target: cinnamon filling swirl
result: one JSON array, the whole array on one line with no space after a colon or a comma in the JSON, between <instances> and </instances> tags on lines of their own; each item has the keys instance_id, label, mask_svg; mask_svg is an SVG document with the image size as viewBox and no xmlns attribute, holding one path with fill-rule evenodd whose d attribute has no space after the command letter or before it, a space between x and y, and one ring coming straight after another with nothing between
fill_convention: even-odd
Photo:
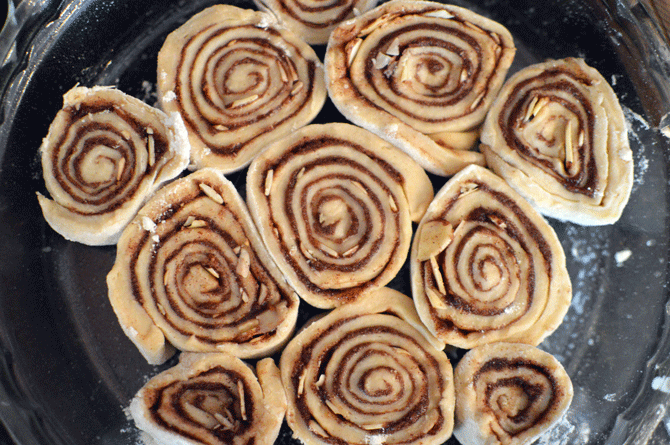
<instances>
[{"instance_id":1,"label":"cinnamon filling swirl","mask_svg":"<svg viewBox=\"0 0 670 445\"><path fill-rule=\"evenodd\" d=\"M368 444L372 441L391 444L441 444L450 437L453 425L453 403L452 370L446 355L441 351L444 345L427 333L417 317L410 298L388 288L383 288L353 303L339 307L307 327L288 344L282 355L280 367L283 381L287 386L288 407L287 421L296 436L305 444Z\"/></svg>"},{"instance_id":2,"label":"cinnamon filling swirl","mask_svg":"<svg viewBox=\"0 0 670 445\"><path fill-rule=\"evenodd\" d=\"M413 293L419 314L432 332L443 341L458 347L469 348L492 341L512 340L537 345L559 325L568 309L571 298L571 285L562 248L553 230L539 214L496 175L478 166L470 166L452 178L437 195L419 226L412 249L411 268Z\"/></svg>"},{"instance_id":3,"label":"cinnamon filling swirl","mask_svg":"<svg viewBox=\"0 0 670 445\"><path fill-rule=\"evenodd\" d=\"M184 351L207 352L228 352L244 358L266 355L280 348L292 332L297 317L298 299L283 279L265 250L241 199L230 182L219 172L212 169L203 169L165 187L143 207L135 221L126 229L119 243L115 265L108 276L109 296L122 327L150 363L161 363L174 352L170 345Z\"/></svg>"},{"instance_id":4,"label":"cinnamon filling swirl","mask_svg":"<svg viewBox=\"0 0 670 445\"><path fill-rule=\"evenodd\" d=\"M492 343L472 349L466 354L456 367L454 377L457 394L455 435L462 443L481 444L507 444L518 445L530 443L556 423L569 407L573 394L572 384L565 370L553 356L532 346L512 343Z\"/></svg>"},{"instance_id":5,"label":"cinnamon filling swirl","mask_svg":"<svg viewBox=\"0 0 670 445\"><path fill-rule=\"evenodd\" d=\"M424 1L412 2L392 1L339 26L332 33L325 59L327 86L331 99L346 118L372 131L403 149L425 168L435 174L450 175L471 163L483 164L483 155L471 151L479 135L479 127L502 84L515 52L511 34L499 24L462 8Z\"/></svg>"},{"instance_id":6,"label":"cinnamon filling swirl","mask_svg":"<svg viewBox=\"0 0 670 445\"><path fill-rule=\"evenodd\" d=\"M633 160L628 141L623 113L616 97L604 78L594 69L589 67L580 59L569 58L530 66L515 74L507 83L492 108L482 134L483 150L492 169L502 176L521 194L543 213L549 216L586 225L610 224L618 220L629 197L633 180Z\"/></svg>"},{"instance_id":7,"label":"cinnamon filling swirl","mask_svg":"<svg viewBox=\"0 0 670 445\"><path fill-rule=\"evenodd\" d=\"M47 222L66 238L91 245L115 244L125 226L133 217L146 198L165 181L178 175L188 164L190 150L182 120L176 115L169 116L132 97L112 88L100 87L89 88L77 87L65 94L63 107L57 114L41 147L42 165L46 187L53 200L48 199L38 193L38 198Z\"/></svg>"},{"instance_id":8,"label":"cinnamon filling swirl","mask_svg":"<svg viewBox=\"0 0 670 445\"><path fill-rule=\"evenodd\" d=\"M412 232L411 221L419 219L433 196L431 183L423 170L404 154L367 131L347 124L309 125L285 139L272 145L252 163L247 176L247 197L251 213L271 254L297 293L310 304L323 308L332 307L352 301L371 290L385 285L394 277L406 259Z\"/></svg>"},{"instance_id":9,"label":"cinnamon filling swirl","mask_svg":"<svg viewBox=\"0 0 670 445\"><path fill-rule=\"evenodd\" d=\"M321 63L312 49L291 32L277 25L275 18L271 14L224 5L217 5L200 12L168 36L158 56L158 86L160 103L163 109L178 112L184 117L193 149L192 162L196 168L208 166L231 172L246 166L255 155L269 143L310 122L322 108L326 96Z\"/></svg>"}]
</instances>

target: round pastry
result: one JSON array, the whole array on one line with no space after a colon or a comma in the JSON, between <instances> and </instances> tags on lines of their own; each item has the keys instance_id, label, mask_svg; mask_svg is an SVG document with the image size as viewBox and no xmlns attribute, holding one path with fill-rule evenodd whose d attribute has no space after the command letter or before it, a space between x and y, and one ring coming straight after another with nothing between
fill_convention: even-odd
<instances>
[{"instance_id":1,"label":"round pastry","mask_svg":"<svg viewBox=\"0 0 670 445\"><path fill-rule=\"evenodd\" d=\"M278 370L271 358L263 359L256 364L256 376L251 368L238 358L227 354L205 354L183 353L178 364L149 380L139 391L131 402L130 412L137 426L157 444L170 445L244 445L251 443L258 445L272 445L277 437L286 412L286 398Z\"/></svg>"},{"instance_id":2,"label":"round pastry","mask_svg":"<svg viewBox=\"0 0 670 445\"><path fill-rule=\"evenodd\" d=\"M458 364L454 373L456 400L456 419L454 435L462 444L477 445L526 445L531 443L560 420L569 407L573 396L572 383L564 368L553 356L533 346L513 343L492 343L469 350Z\"/></svg>"},{"instance_id":3,"label":"round pastry","mask_svg":"<svg viewBox=\"0 0 670 445\"><path fill-rule=\"evenodd\" d=\"M382 5L354 19L342 23L331 34L325 58L327 88L332 101L347 119L373 132L404 150L426 169L435 174L451 175L470 163L484 164L483 154L468 150L478 141L479 129L492 102L502 85L516 50L510 33L500 24L462 8L435 2L395 0Z\"/></svg>"},{"instance_id":4,"label":"round pastry","mask_svg":"<svg viewBox=\"0 0 670 445\"><path fill-rule=\"evenodd\" d=\"M63 107L56 115L40 148L44 182L52 200L37 193L38 200L46 220L53 229L69 240L91 245L108 245L115 244L125 226L130 222L146 199L164 182L179 175L188 165L190 148L182 120L177 113L168 115L131 96L110 87L76 87L65 93Z\"/></svg>"},{"instance_id":5,"label":"round pastry","mask_svg":"<svg viewBox=\"0 0 670 445\"><path fill-rule=\"evenodd\" d=\"M412 237L412 221L419 221L433 196L432 185L424 170L399 150L364 129L341 123L310 125L273 144L251 163L247 177L247 199L252 216L270 253L290 284L305 301L318 308L330 308L352 301L370 291L385 285L394 278L406 259Z\"/></svg>"},{"instance_id":6,"label":"round pastry","mask_svg":"<svg viewBox=\"0 0 670 445\"><path fill-rule=\"evenodd\" d=\"M334 444L367 445L373 444L440 445L452 435L454 399L451 364L442 350L444 345L431 336L422 325L409 298L392 289L382 288L355 302L339 307L308 326L287 345L280 359L281 377L286 389L288 402L286 421L296 436L304 445L319 445Z\"/></svg>"},{"instance_id":7,"label":"round pastry","mask_svg":"<svg viewBox=\"0 0 670 445\"><path fill-rule=\"evenodd\" d=\"M500 178L484 168L472 165L466 168L449 180L437 194L419 225L412 247L410 265L413 296L420 317L434 335L446 343L463 349L495 341L516 341L536 345L557 328L569 308L572 292L563 249L554 231L536 211Z\"/></svg>"},{"instance_id":8,"label":"round pastry","mask_svg":"<svg viewBox=\"0 0 670 445\"><path fill-rule=\"evenodd\" d=\"M489 166L546 216L586 225L599 225L615 223L619 218L629 198L633 182L633 158L627 136L627 128L621 107L612 89L598 71L588 66L581 59L570 58L533 65L522 70L509 79L491 109L482 132L482 148Z\"/></svg>"},{"instance_id":9,"label":"round pastry","mask_svg":"<svg viewBox=\"0 0 670 445\"><path fill-rule=\"evenodd\" d=\"M327 2L312 0L253 0L260 9L267 9L277 16L281 23L290 29L307 43L317 45L326 44L331 32L339 23L369 10L377 4L377 0L331 0Z\"/></svg>"},{"instance_id":10,"label":"round pastry","mask_svg":"<svg viewBox=\"0 0 670 445\"><path fill-rule=\"evenodd\" d=\"M135 220L127 227L118 243L116 262L107 277L110 301L125 333L136 345L150 364L161 364L175 352L173 346L183 351L204 352L226 352L242 358L254 358L270 354L279 349L292 333L296 322L299 299L283 278L266 251L243 202L232 184L216 169L203 169L164 187L140 210Z\"/></svg>"},{"instance_id":11,"label":"round pastry","mask_svg":"<svg viewBox=\"0 0 670 445\"><path fill-rule=\"evenodd\" d=\"M275 18L268 13L242 9L228 5L215 5L198 13L167 37L158 55L158 89L160 105L165 111L177 111L183 116L192 146L192 168L215 167L227 173L240 169L249 163L252 158L269 143L310 122L322 108L326 95L322 66L314 51L294 34L277 24Z\"/></svg>"}]
</instances>

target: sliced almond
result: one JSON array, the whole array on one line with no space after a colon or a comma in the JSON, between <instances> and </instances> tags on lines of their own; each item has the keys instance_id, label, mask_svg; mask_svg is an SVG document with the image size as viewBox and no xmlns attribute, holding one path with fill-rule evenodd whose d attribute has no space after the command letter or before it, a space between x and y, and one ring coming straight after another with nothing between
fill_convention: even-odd
<instances>
[{"instance_id":1,"label":"sliced almond","mask_svg":"<svg viewBox=\"0 0 670 445\"><path fill-rule=\"evenodd\" d=\"M302 395L304 391L305 385L306 376L306 372L303 372L299 379L297 391L298 395Z\"/></svg>"},{"instance_id":2,"label":"sliced almond","mask_svg":"<svg viewBox=\"0 0 670 445\"><path fill-rule=\"evenodd\" d=\"M196 217L192 215L189 215L183 225L183 227L190 227L192 223L196 220Z\"/></svg>"},{"instance_id":3,"label":"sliced almond","mask_svg":"<svg viewBox=\"0 0 670 445\"><path fill-rule=\"evenodd\" d=\"M264 283L261 283L260 286L257 300L259 305L263 305L265 302L267 298L269 291L267 287Z\"/></svg>"},{"instance_id":4,"label":"sliced almond","mask_svg":"<svg viewBox=\"0 0 670 445\"><path fill-rule=\"evenodd\" d=\"M250 270L250 257L249 252L245 249L241 249L236 267L236 273L240 276L244 278L248 277Z\"/></svg>"},{"instance_id":5,"label":"sliced almond","mask_svg":"<svg viewBox=\"0 0 670 445\"><path fill-rule=\"evenodd\" d=\"M246 409L245 398L244 388L241 380L238 380L237 383L238 392L240 404L240 410L242 419L246 421L247 419Z\"/></svg>"},{"instance_id":6,"label":"sliced almond","mask_svg":"<svg viewBox=\"0 0 670 445\"><path fill-rule=\"evenodd\" d=\"M443 9L438 9L440 10L436 10L428 12L423 14L423 16L428 17L438 18L445 19L450 19L454 18L454 15L449 12L448 11Z\"/></svg>"},{"instance_id":7,"label":"sliced almond","mask_svg":"<svg viewBox=\"0 0 670 445\"><path fill-rule=\"evenodd\" d=\"M428 299L431 306L436 309L440 310L444 310L449 309L443 300L432 288L428 287L425 289L425 293Z\"/></svg>"},{"instance_id":8,"label":"sliced almond","mask_svg":"<svg viewBox=\"0 0 670 445\"><path fill-rule=\"evenodd\" d=\"M296 81L290 94L292 96L293 96L300 92L303 88L304 87L304 83L301 81Z\"/></svg>"},{"instance_id":9,"label":"sliced almond","mask_svg":"<svg viewBox=\"0 0 670 445\"><path fill-rule=\"evenodd\" d=\"M214 413L213 415L215 419L219 422L220 426L228 430L233 430L234 428L234 424L227 418L221 414L219 413Z\"/></svg>"},{"instance_id":10,"label":"sliced almond","mask_svg":"<svg viewBox=\"0 0 670 445\"><path fill-rule=\"evenodd\" d=\"M549 103L549 99L546 97L541 97L535 104L532 110L532 113L531 118L537 116L544 107Z\"/></svg>"},{"instance_id":11,"label":"sliced almond","mask_svg":"<svg viewBox=\"0 0 670 445\"><path fill-rule=\"evenodd\" d=\"M398 212L398 208L396 203L392 195L388 195L389 204L392 211L394 212Z\"/></svg>"},{"instance_id":12,"label":"sliced almond","mask_svg":"<svg viewBox=\"0 0 670 445\"><path fill-rule=\"evenodd\" d=\"M273 179L273 171L272 169L267 172L265 182L265 187L264 192L265 196L269 196L271 190Z\"/></svg>"},{"instance_id":13,"label":"sliced almond","mask_svg":"<svg viewBox=\"0 0 670 445\"><path fill-rule=\"evenodd\" d=\"M328 255L332 257L337 258L339 257L339 253L335 250L325 244L321 243L320 245L320 249Z\"/></svg>"},{"instance_id":14,"label":"sliced almond","mask_svg":"<svg viewBox=\"0 0 670 445\"><path fill-rule=\"evenodd\" d=\"M214 278L219 279L220 277L219 273L213 268L211 267L205 267L205 269L208 273L214 277Z\"/></svg>"},{"instance_id":15,"label":"sliced almond","mask_svg":"<svg viewBox=\"0 0 670 445\"><path fill-rule=\"evenodd\" d=\"M147 146L149 158L148 163L149 161L149 166L153 166L154 165L156 160L155 153L155 142L153 136L150 134L147 139Z\"/></svg>"},{"instance_id":16,"label":"sliced almond","mask_svg":"<svg viewBox=\"0 0 670 445\"><path fill-rule=\"evenodd\" d=\"M374 60L374 65L373 65L375 69L382 69L387 67L389 63L392 59L393 58L383 53L379 53Z\"/></svg>"},{"instance_id":17,"label":"sliced almond","mask_svg":"<svg viewBox=\"0 0 670 445\"><path fill-rule=\"evenodd\" d=\"M530 121L533 116L533 112L536 104L537 104L539 97L534 95L526 110L526 114L524 118L524 121Z\"/></svg>"},{"instance_id":18,"label":"sliced almond","mask_svg":"<svg viewBox=\"0 0 670 445\"><path fill-rule=\"evenodd\" d=\"M256 101L259 97L256 93L255 95L248 96L241 99L240 99L233 101L229 108L239 108L250 104Z\"/></svg>"},{"instance_id":19,"label":"sliced almond","mask_svg":"<svg viewBox=\"0 0 670 445\"><path fill-rule=\"evenodd\" d=\"M351 65L363 41L359 38L356 39L347 43L345 47L345 50L348 55L348 62L347 62L349 66Z\"/></svg>"},{"instance_id":20,"label":"sliced almond","mask_svg":"<svg viewBox=\"0 0 670 445\"><path fill-rule=\"evenodd\" d=\"M370 431L371 430L376 430L384 428L384 425L386 424L378 423L374 423L372 424L367 424L361 425L363 429Z\"/></svg>"},{"instance_id":21,"label":"sliced almond","mask_svg":"<svg viewBox=\"0 0 670 445\"><path fill-rule=\"evenodd\" d=\"M222 196L217 192L210 186L207 184L203 183L199 183L199 188L211 199L218 204L223 204L224 201Z\"/></svg>"},{"instance_id":22,"label":"sliced almond","mask_svg":"<svg viewBox=\"0 0 670 445\"><path fill-rule=\"evenodd\" d=\"M478 185L473 183L465 183L467 184L463 184L460 188L460 194L459 198L462 198L467 195L474 192L478 189Z\"/></svg>"},{"instance_id":23,"label":"sliced almond","mask_svg":"<svg viewBox=\"0 0 670 445\"><path fill-rule=\"evenodd\" d=\"M417 256L417 261L425 261L435 256L446 249L453 239L453 227L448 221L440 220L434 220L423 223L419 236Z\"/></svg>"},{"instance_id":24,"label":"sliced almond","mask_svg":"<svg viewBox=\"0 0 670 445\"><path fill-rule=\"evenodd\" d=\"M117 166L117 171L116 180L119 182L123 174L123 172L125 168L126 160L125 158L121 158L118 163Z\"/></svg>"},{"instance_id":25,"label":"sliced almond","mask_svg":"<svg viewBox=\"0 0 670 445\"><path fill-rule=\"evenodd\" d=\"M391 43L385 52L386 55L391 56L398 56L400 53L399 42L400 42L398 37L396 37Z\"/></svg>"},{"instance_id":26,"label":"sliced almond","mask_svg":"<svg viewBox=\"0 0 670 445\"><path fill-rule=\"evenodd\" d=\"M344 257L347 257L352 255L359 250L360 246L358 245L356 245L352 247L345 252L343 254Z\"/></svg>"},{"instance_id":27,"label":"sliced almond","mask_svg":"<svg viewBox=\"0 0 670 445\"><path fill-rule=\"evenodd\" d=\"M311 260L315 259L311 251L301 242L299 248L300 246L300 251L302 252L304 256Z\"/></svg>"},{"instance_id":28,"label":"sliced almond","mask_svg":"<svg viewBox=\"0 0 670 445\"><path fill-rule=\"evenodd\" d=\"M565 133L565 164L568 169L573 165L574 155L573 151L572 130L572 121L568 121L566 126Z\"/></svg>"},{"instance_id":29,"label":"sliced almond","mask_svg":"<svg viewBox=\"0 0 670 445\"><path fill-rule=\"evenodd\" d=\"M435 280L439 291L442 295L446 295L446 289L443 278L435 257L430 257L430 263Z\"/></svg>"},{"instance_id":30,"label":"sliced almond","mask_svg":"<svg viewBox=\"0 0 670 445\"><path fill-rule=\"evenodd\" d=\"M280 76L283 83L287 83L288 81L288 76L284 67L280 64L278 67L280 72Z\"/></svg>"},{"instance_id":31,"label":"sliced almond","mask_svg":"<svg viewBox=\"0 0 670 445\"><path fill-rule=\"evenodd\" d=\"M480 103L485 96L486 95L486 91L483 91L477 96L473 102L470 107L470 110L474 110Z\"/></svg>"},{"instance_id":32,"label":"sliced almond","mask_svg":"<svg viewBox=\"0 0 670 445\"><path fill-rule=\"evenodd\" d=\"M206 227L207 225L207 223L206 222L202 220L197 219L193 221L192 221L190 225L188 227L193 229Z\"/></svg>"}]
</instances>

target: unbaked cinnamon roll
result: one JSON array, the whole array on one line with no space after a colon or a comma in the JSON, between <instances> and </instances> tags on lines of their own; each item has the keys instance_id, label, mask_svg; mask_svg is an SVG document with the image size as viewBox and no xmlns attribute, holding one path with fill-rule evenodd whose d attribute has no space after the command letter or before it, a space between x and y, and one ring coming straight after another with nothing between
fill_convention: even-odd
<instances>
[{"instance_id":1,"label":"unbaked cinnamon roll","mask_svg":"<svg viewBox=\"0 0 670 445\"><path fill-rule=\"evenodd\" d=\"M412 248L410 265L413 296L419 315L431 332L444 342L460 348L469 348L495 341L516 341L536 345L557 328L569 308L572 292L563 249L554 231L539 214L498 176L480 166L469 166L449 180L436 196L418 227Z\"/></svg>"},{"instance_id":2,"label":"unbaked cinnamon roll","mask_svg":"<svg viewBox=\"0 0 670 445\"><path fill-rule=\"evenodd\" d=\"M569 407L573 396L572 383L564 368L553 356L533 346L513 343L492 343L472 349L459 362L454 373L456 400L456 422L453 435L463 444L478 445L526 445L531 443L560 420Z\"/></svg>"},{"instance_id":3,"label":"unbaked cinnamon roll","mask_svg":"<svg viewBox=\"0 0 670 445\"><path fill-rule=\"evenodd\" d=\"M254 371L238 358L227 354L205 354L183 353L178 365L163 372L149 380L134 397L130 406L130 412L137 426L147 434L156 444L229 445L272 445L277 437L286 412L286 397L280 378L279 371L272 360L268 358L258 362Z\"/></svg>"},{"instance_id":4,"label":"unbaked cinnamon roll","mask_svg":"<svg viewBox=\"0 0 670 445\"><path fill-rule=\"evenodd\" d=\"M244 203L232 184L216 169L202 169L163 188L139 211L138 215L126 229L118 243L116 261L107 278L110 301L124 331L151 364L161 364L175 352L174 347L182 351L205 352L225 352L244 358L254 358L270 354L280 348L292 333L296 321L299 301L270 258L255 228Z\"/></svg>"},{"instance_id":5,"label":"unbaked cinnamon roll","mask_svg":"<svg viewBox=\"0 0 670 445\"><path fill-rule=\"evenodd\" d=\"M168 115L131 96L110 87L76 87L65 93L63 107L56 115L40 148L44 182L52 200L36 193L44 216L51 227L67 239L90 245L108 245L116 243L122 231L145 201L163 182L179 175L188 165L190 148L182 120L176 113Z\"/></svg>"},{"instance_id":6,"label":"unbaked cinnamon roll","mask_svg":"<svg viewBox=\"0 0 670 445\"><path fill-rule=\"evenodd\" d=\"M260 9L268 9L279 18L280 22L291 30L308 43L317 45L326 44L332 31L339 23L369 10L377 4L377 0L330 0L326 2L322 0L253 0Z\"/></svg>"},{"instance_id":7,"label":"unbaked cinnamon roll","mask_svg":"<svg viewBox=\"0 0 670 445\"><path fill-rule=\"evenodd\" d=\"M622 109L612 89L598 71L588 66L580 59L569 58L542 63L525 68L509 79L491 109L482 133L482 148L490 167L500 175L516 190L544 214L548 216L585 225L611 224L619 219L629 198L633 181L633 158L627 136L627 129Z\"/></svg>"},{"instance_id":8,"label":"unbaked cinnamon roll","mask_svg":"<svg viewBox=\"0 0 670 445\"><path fill-rule=\"evenodd\" d=\"M433 196L432 185L424 170L404 153L364 129L341 123L311 125L272 145L251 163L247 177L247 200L251 214L270 253L290 284L305 301L318 308L330 308L353 301L371 290L385 285L394 278L406 259L412 235L412 221L419 221Z\"/></svg>"},{"instance_id":9,"label":"unbaked cinnamon roll","mask_svg":"<svg viewBox=\"0 0 670 445\"><path fill-rule=\"evenodd\" d=\"M434 2L395 0L382 5L352 20L342 23L331 34L325 58L327 88L331 99L347 119L375 133L404 150L426 169L439 175L451 175L469 164L484 164L483 154L469 151L478 140L480 127L491 104L499 90L515 54L515 48L511 35L502 25L462 8Z\"/></svg>"},{"instance_id":10,"label":"unbaked cinnamon roll","mask_svg":"<svg viewBox=\"0 0 670 445\"><path fill-rule=\"evenodd\" d=\"M281 376L287 392L287 423L299 440L306 445L344 444L357 445L382 444L413 444L438 445L444 443L452 434L454 399L451 364L441 349L445 346L427 332L417 316L411 299L391 289L382 288L362 299L335 309L300 332L285 348L280 361Z\"/></svg>"},{"instance_id":11,"label":"unbaked cinnamon roll","mask_svg":"<svg viewBox=\"0 0 670 445\"><path fill-rule=\"evenodd\" d=\"M242 9L228 5L215 5L198 13L168 36L158 55L158 88L160 104L164 110L180 112L184 120L192 147L192 168L215 167L225 172L231 172L246 166L253 157L269 143L310 122L323 106L326 95L322 65L313 50L297 36L277 24L275 18L267 13Z\"/></svg>"}]
</instances>

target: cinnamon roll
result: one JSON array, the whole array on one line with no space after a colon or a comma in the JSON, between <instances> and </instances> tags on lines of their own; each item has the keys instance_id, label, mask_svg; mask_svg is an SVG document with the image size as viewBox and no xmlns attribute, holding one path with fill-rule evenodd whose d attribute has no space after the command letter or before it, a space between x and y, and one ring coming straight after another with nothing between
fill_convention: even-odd
<instances>
[{"instance_id":1,"label":"cinnamon roll","mask_svg":"<svg viewBox=\"0 0 670 445\"><path fill-rule=\"evenodd\" d=\"M454 399L451 364L441 349L445 346L429 334L421 323L409 298L389 288L382 288L362 299L335 309L300 332L287 346L281 356L280 368L288 399L287 422L297 438L306 445L344 444L357 445L382 444L413 444L438 445L444 443L452 434Z\"/></svg>"},{"instance_id":2,"label":"cinnamon roll","mask_svg":"<svg viewBox=\"0 0 670 445\"><path fill-rule=\"evenodd\" d=\"M69 240L91 245L108 245L115 244L125 226L130 222L146 199L164 182L179 175L188 165L190 148L182 120L176 113L168 115L131 96L110 87L76 87L65 93L63 106L54 119L40 148L43 174L46 188L52 199L37 193L38 200L46 220L53 229Z\"/></svg>"},{"instance_id":3,"label":"cinnamon roll","mask_svg":"<svg viewBox=\"0 0 670 445\"><path fill-rule=\"evenodd\" d=\"M612 89L598 71L588 66L580 59L569 58L533 65L522 70L509 79L488 114L482 135L482 148L489 166L546 216L586 225L600 225L614 223L619 219L629 198L633 181L633 158L627 136L627 129L622 109Z\"/></svg>"},{"instance_id":4,"label":"cinnamon roll","mask_svg":"<svg viewBox=\"0 0 670 445\"><path fill-rule=\"evenodd\" d=\"M385 285L394 278L406 259L412 235L412 221L419 221L433 196L432 185L424 170L404 153L365 130L342 122L322 125L310 125L273 144L251 163L247 177L247 199L251 214L270 253L290 284L305 301L318 308L331 308L354 300L371 290Z\"/></svg>"},{"instance_id":5,"label":"cinnamon roll","mask_svg":"<svg viewBox=\"0 0 670 445\"><path fill-rule=\"evenodd\" d=\"M331 32L339 23L369 10L377 4L377 0L331 0L327 2L311 0L253 0L259 8L269 10L278 17L282 24L290 29L307 43L317 45L326 44Z\"/></svg>"},{"instance_id":6,"label":"cinnamon roll","mask_svg":"<svg viewBox=\"0 0 670 445\"><path fill-rule=\"evenodd\" d=\"M192 168L215 167L227 173L242 168L269 143L310 122L320 110L325 101L326 93L323 77L323 67L313 50L297 36L277 24L275 18L267 13L242 9L228 5L215 5L198 13L167 37L158 55L158 90L160 104L164 110L180 112L184 120L192 147Z\"/></svg>"},{"instance_id":7,"label":"cinnamon roll","mask_svg":"<svg viewBox=\"0 0 670 445\"><path fill-rule=\"evenodd\" d=\"M154 377L140 389L130 404L130 412L137 426L142 430L156 443L164 444L223 445L272 445L277 437L286 412L286 398L278 370L272 359L267 358L258 362L254 371L239 358L225 354L205 354L183 353L178 364Z\"/></svg>"},{"instance_id":8,"label":"cinnamon roll","mask_svg":"<svg viewBox=\"0 0 670 445\"><path fill-rule=\"evenodd\" d=\"M331 34L325 58L327 88L330 96L336 106L347 119L375 133L404 150L426 169L435 174L450 175L469 164L484 164L483 154L468 150L478 141L480 127L491 104L502 84L516 51L511 35L502 25L462 8L435 2L395 0L382 5L354 19L340 24Z\"/></svg>"},{"instance_id":9,"label":"cinnamon roll","mask_svg":"<svg viewBox=\"0 0 670 445\"><path fill-rule=\"evenodd\" d=\"M513 343L492 343L472 349L459 362L454 373L456 397L456 422L453 435L463 444L480 445L523 445L532 443L540 434L549 429L562 417L569 407L573 396L572 383L564 368L553 356L533 346Z\"/></svg>"},{"instance_id":10,"label":"cinnamon roll","mask_svg":"<svg viewBox=\"0 0 670 445\"><path fill-rule=\"evenodd\" d=\"M226 352L242 358L253 358L267 355L279 349L291 335L296 322L299 299L285 281L267 253L249 215L244 203L232 184L216 169L202 169L163 188L145 205L124 232L118 244L116 262L107 277L110 301L124 331L151 364L162 363L174 353L174 347L183 351L206 352Z\"/></svg>"},{"instance_id":11,"label":"cinnamon roll","mask_svg":"<svg viewBox=\"0 0 670 445\"><path fill-rule=\"evenodd\" d=\"M449 180L436 196L418 227L412 247L410 267L413 296L419 315L431 332L444 342L460 348L469 348L495 341L515 341L536 345L557 328L569 308L572 292L563 249L554 231L539 214L498 176L480 166L469 166Z\"/></svg>"}]
</instances>

